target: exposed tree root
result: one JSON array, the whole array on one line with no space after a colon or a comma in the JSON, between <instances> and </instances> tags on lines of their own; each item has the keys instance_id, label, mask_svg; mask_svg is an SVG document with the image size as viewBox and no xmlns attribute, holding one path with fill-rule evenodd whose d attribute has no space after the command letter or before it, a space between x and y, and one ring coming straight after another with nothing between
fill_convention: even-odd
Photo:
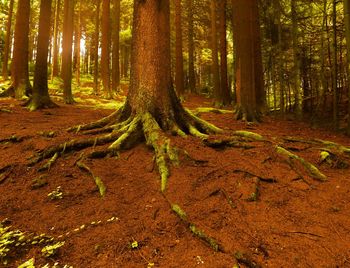
<instances>
[{"instance_id":1,"label":"exposed tree root","mask_svg":"<svg viewBox=\"0 0 350 268\"><path fill-rule=\"evenodd\" d=\"M94 175L94 174L89 167L80 160L81 161L77 161L76 164L80 169L88 173L93 178L95 183L99 190L101 197L104 197L106 190L106 188L103 182L99 177Z\"/></svg>"},{"instance_id":2,"label":"exposed tree root","mask_svg":"<svg viewBox=\"0 0 350 268\"><path fill-rule=\"evenodd\" d=\"M37 97L33 96L25 103L25 106L31 111L35 111L40 109L55 108L59 107L58 105L51 100L49 96L42 97L36 96Z\"/></svg>"},{"instance_id":3,"label":"exposed tree root","mask_svg":"<svg viewBox=\"0 0 350 268\"><path fill-rule=\"evenodd\" d=\"M26 139L28 139L32 137L30 136L21 136L23 137L19 136L13 135L11 136L6 138L0 139L0 144L3 143L19 143L25 140Z\"/></svg>"},{"instance_id":4,"label":"exposed tree root","mask_svg":"<svg viewBox=\"0 0 350 268\"><path fill-rule=\"evenodd\" d=\"M1 108L0 111L0 112L7 113L13 113L13 111L8 109Z\"/></svg>"},{"instance_id":5,"label":"exposed tree root","mask_svg":"<svg viewBox=\"0 0 350 268\"><path fill-rule=\"evenodd\" d=\"M234 255L238 263L246 265L249 268L258 268L263 267L252 259L248 254L240 252L236 252Z\"/></svg>"},{"instance_id":6,"label":"exposed tree root","mask_svg":"<svg viewBox=\"0 0 350 268\"><path fill-rule=\"evenodd\" d=\"M9 165L8 165L2 168L0 168L0 184L4 183L7 180L11 173L14 167L14 166L15 165L11 164Z\"/></svg>"},{"instance_id":7,"label":"exposed tree root","mask_svg":"<svg viewBox=\"0 0 350 268\"><path fill-rule=\"evenodd\" d=\"M300 162L312 178L323 182L327 180L327 178L324 174L319 171L317 167L303 159L303 158L294 154L280 146L276 146L275 148L276 152L282 156L286 157L291 160L294 160Z\"/></svg>"},{"instance_id":8,"label":"exposed tree root","mask_svg":"<svg viewBox=\"0 0 350 268\"><path fill-rule=\"evenodd\" d=\"M254 177L259 178L260 181L268 183L275 183L278 181L274 178L268 178L262 177L249 171L244 170L240 169L236 169L232 172L237 173L243 173L251 177Z\"/></svg>"},{"instance_id":9,"label":"exposed tree root","mask_svg":"<svg viewBox=\"0 0 350 268\"><path fill-rule=\"evenodd\" d=\"M46 164L45 164L37 170L40 172L45 171L46 171L50 170L51 166L55 163L59 156L59 154L57 151L52 157L52 158L48 160Z\"/></svg>"},{"instance_id":10,"label":"exposed tree root","mask_svg":"<svg viewBox=\"0 0 350 268\"><path fill-rule=\"evenodd\" d=\"M186 225L191 231L194 235L202 240L207 244L215 251L219 251L223 252L223 247L213 238L209 236L202 230L201 230L192 223L189 220L186 213L180 206L176 204L172 204L171 206L172 210Z\"/></svg>"}]
</instances>

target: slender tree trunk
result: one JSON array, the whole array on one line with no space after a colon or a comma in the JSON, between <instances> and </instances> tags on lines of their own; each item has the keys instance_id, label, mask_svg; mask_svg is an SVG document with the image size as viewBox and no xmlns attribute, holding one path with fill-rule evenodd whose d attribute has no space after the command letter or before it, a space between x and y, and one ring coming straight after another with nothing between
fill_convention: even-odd
<instances>
[{"instance_id":1,"label":"slender tree trunk","mask_svg":"<svg viewBox=\"0 0 350 268\"><path fill-rule=\"evenodd\" d=\"M99 47L99 41L100 21L100 6L101 0L96 0L95 28L94 49L93 55L94 61L94 90L95 94L98 94L99 90L99 83L98 79L99 69L99 57L98 53Z\"/></svg>"},{"instance_id":2,"label":"slender tree trunk","mask_svg":"<svg viewBox=\"0 0 350 268\"><path fill-rule=\"evenodd\" d=\"M113 15L114 26L113 29L113 33L112 60L112 91L114 92L118 92L120 84L120 39L119 35L120 31L120 0L114 0Z\"/></svg>"},{"instance_id":3,"label":"slender tree trunk","mask_svg":"<svg viewBox=\"0 0 350 268\"><path fill-rule=\"evenodd\" d=\"M13 87L16 99L21 99L27 95L31 92L31 86L29 81L28 60L29 30L30 8L30 0L19 0L18 3L16 17L16 21L14 39L14 47L12 65L12 84L11 88Z\"/></svg>"},{"instance_id":4,"label":"slender tree trunk","mask_svg":"<svg viewBox=\"0 0 350 268\"><path fill-rule=\"evenodd\" d=\"M50 30L51 12L51 8L52 0L41 0L40 7L39 29L36 61L34 77L33 95L28 106L30 110L33 110L50 107L53 107L54 105L50 99L48 91L48 54L50 38Z\"/></svg>"},{"instance_id":5,"label":"slender tree trunk","mask_svg":"<svg viewBox=\"0 0 350 268\"><path fill-rule=\"evenodd\" d=\"M64 83L64 90L63 95L65 103L70 104L74 103L71 85L72 87L72 46L73 40L74 18L74 0L64 0L64 18L63 31L63 35L62 48L63 46L62 55L62 68L61 72Z\"/></svg>"},{"instance_id":6,"label":"slender tree trunk","mask_svg":"<svg viewBox=\"0 0 350 268\"><path fill-rule=\"evenodd\" d=\"M101 54L101 75L102 81L105 97L109 99L112 98L111 90L110 85L110 34L110 0L102 0L102 38L101 45L102 49Z\"/></svg>"},{"instance_id":7,"label":"slender tree trunk","mask_svg":"<svg viewBox=\"0 0 350 268\"><path fill-rule=\"evenodd\" d=\"M217 34L217 21L216 23L217 14L216 9L217 11L216 0L211 0L211 40L212 60L212 65L213 85L213 90L214 96L219 96L220 94L220 79L219 72L218 55Z\"/></svg>"},{"instance_id":8,"label":"slender tree trunk","mask_svg":"<svg viewBox=\"0 0 350 268\"><path fill-rule=\"evenodd\" d=\"M339 126L339 119L338 98L338 68L337 63L338 65L337 54L337 27L336 23L337 17L336 10L337 0L333 0L333 13L332 17L333 21L333 64L332 68L333 72L333 84L332 82L333 90L333 119L334 129L338 130Z\"/></svg>"},{"instance_id":9,"label":"slender tree trunk","mask_svg":"<svg viewBox=\"0 0 350 268\"><path fill-rule=\"evenodd\" d=\"M81 0L78 1L79 5L78 14L78 19L76 27L75 42L75 66L74 66L76 77L77 85L80 86L80 81L81 63L81 43L80 45L81 37L81 4L82 4Z\"/></svg>"},{"instance_id":10,"label":"slender tree trunk","mask_svg":"<svg viewBox=\"0 0 350 268\"><path fill-rule=\"evenodd\" d=\"M61 0L56 0L55 13L54 28L53 47L53 59L52 72L51 79L53 80L54 77L58 77L59 75L59 27L60 23L59 22L60 18L61 4Z\"/></svg>"},{"instance_id":11,"label":"slender tree trunk","mask_svg":"<svg viewBox=\"0 0 350 268\"><path fill-rule=\"evenodd\" d=\"M182 22L181 15L182 11L181 4L181 0L175 0L175 17L176 39L176 58L175 79L175 85L178 96L182 96L184 93L184 79L183 60L183 56L182 35Z\"/></svg>"},{"instance_id":12,"label":"slender tree trunk","mask_svg":"<svg viewBox=\"0 0 350 268\"><path fill-rule=\"evenodd\" d=\"M347 76L348 98L348 115L347 134L350 135L350 5L349 0L344 0L344 17L345 29L346 29L345 33L347 50L347 66L346 64L347 70Z\"/></svg>"},{"instance_id":13,"label":"slender tree trunk","mask_svg":"<svg viewBox=\"0 0 350 268\"><path fill-rule=\"evenodd\" d=\"M193 4L193 0L187 0L187 10L188 30L188 53L189 57L188 62L188 85L189 89L192 93L196 91L196 80L195 76L194 57L194 33Z\"/></svg>"},{"instance_id":14,"label":"slender tree trunk","mask_svg":"<svg viewBox=\"0 0 350 268\"><path fill-rule=\"evenodd\" d=\"M8 79L8 63L11 45L11 36L12 20L13 12L14 0L11 0L10 3L9 7L9 11L7 20L6 31L5 44L3 61L2 72L3 79L6 80Z\"/></svg>"},{"instance_id":15,"label":"slender tree trunk","mask_svg":"<svg viewBox=\"0 0 350 268\"><path fill-rule=\"evenodd\" d=\"M219 23L220 45L220 88L219 93L216 97L216 102L218 106L230 104L231 100L230 92L228 87L227 66L227 50L226 27L226 10L227 0L221 0L219 3Z\"/></svg>"}]
</instances>

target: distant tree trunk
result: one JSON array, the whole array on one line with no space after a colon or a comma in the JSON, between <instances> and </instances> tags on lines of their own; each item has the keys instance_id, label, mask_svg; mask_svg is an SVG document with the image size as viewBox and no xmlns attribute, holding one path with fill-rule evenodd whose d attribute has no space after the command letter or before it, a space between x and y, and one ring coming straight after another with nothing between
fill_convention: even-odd
<instances>
[{"instance_id":1,"label":"distant tree trunk","mask_svg":"<svg viewBox=\"0 0 350 268\"><path fill-rule=\"evenodd\" d=\"M211 0L211 39L212 61L212 65L213 85L213 90L214 96L218 96L220 93L220 79L219 72L218 55L217 34L217 11L216 13L217 8L216 4L216 0Z\"/></svg>"},{"instance_id":2,"label":"distant tree trunk","mask_svg":"<svg viewBox=\"0 0 350 268\"><path fill-rule=\"evenodd\" d=\"M100 21L100 6L101 0L96 0L95 28L94 49L93 55L94 61L94 90L95 94L98 94L99 90L99 83L98 79L99 69L99 57L98 53L99 47L99 41Z\"/></svg>"},{"instance_id":3,"label":"distant tree trunk","mask_svg":"<svg viewBox=\"0 0 350 268\"><path fill-rule=\"evenodd\" d=\"M300 71L299 64L300 66L299 60L298 41L298 30L297 19L296 4L296 0L291 0L291 7L292 29L292 36L293 58L293 81L292 81L294 97L294 111L298 119L302 116L302 104L300 88L300 76L299 69Z\"/></svg>"},{"instance_id":4,"label":"distant tree trunk","mask_svg":"<svg viewBox=\"0 0 350 268\"><path fill-rule=\"evenodd\" d=\"M102 49L101 54L101 75L102 81L105 97L109 99L112 98L111 90L110 85L110 0L102 0L102 38L101 45Z\"/></svg>"},{"instance_id":5,"label":"distant tree trunk","mask_svg":"<svg viewBox=\"0 0 350 268\"><path fill-rule=\"evenodd\" d=\"M51 7L52 0L41 0L40 7L39 29L38 36L37 52L35 68L33 90L33 94L29 103L28 107L31 111L43 108L46 108L55 106L50 99L48 91L48 55L50 36Z\"/></svg>"},{"instance_id":6,"label":"distant tree trunk","mask_svg":"<svg viewBox=\"0 0 350 268\"><path fill-rule=\"evenodd\" d=\"M112 88L113 92L118 92L120 84L120 39L119 35L120 31L120 0L114 0L113 15L114 26L113 29L113 36L112 57Z\"/></svg>"},{"instance_id":7,"label":"distant tree trunk","mask_svg":"<svg viewBox=\"0 0 350 268\"><path fill-rule=\"evenodd\" d=\"M75 61L74 68L76 76L77 85L80 86L81 59L81 43L80 45L81 37L81 4L82 4L81 0L78 0L79 5L78 12L78 20L76 26L75 41L74 39L75 45Z\"/></svg>"},{"instance_id":8,"label":"distant tree trunk","mask_svg":"<svg viewBox=\"0 0 350 268\"><path fill-rule=\"evenodd\" d=\"M189 57L188 62L188 83L189 89L192 93L196 91L196 80L195 76L194 57L194 37L193 6L193 0L187 0L187 10L188 30L188 53Z\"/></svg>"},{"instance_id":9,"label":"distant tree trunk","mask_svg":"<svg viewBox=\"0 0 350 268\"><path fill-rule=\"evenodd\" d=\"M52 79L59 76L59 32L60 18L61 4L61 0L56 0L55 12L54 27L53 47L53 59L52 72L51 79Z\"/></svg>"},{"instance_id":10,"label":"distant tree trunk","mask_svg":"<svg viewBox=\"0 0 350 268\"><path fill-rule=\"evenodd\" d=\"M181 15L182 11L181 4L181 0L175 0L175 17L176 39L176 58L175 79L175 86L178 96L182 96L184 93L184 79L183 60L183 56L182 35L182 22Z\"/></svg>"},{"instance_id":11,"label":"distant tree trunk","mask_svg":"<svg viewBox=\"0 0 350 268\"><path fill-rule=\"evenodd\" d=\"M337 0L333 0L333 13L332 17L333 23L333 64L332 68L333 72L333 81L332 85L333 89L333 121L334 129L338 130L339 126L339 119L338 98L338 73L337 46L337 24L336 26L337 21L337 17L336 10Z\"/></svg>"},{"instance_id":12,"label":"distant tree trunk","mask_svg":"<svg viewBox=\"0 0 350 268\"><path fill-rule=\"evenodd\" d=\"M74 18L74 0L64 0L64 21L63 26L62 57L62 67L61 74L64 81L64 90L63 95L65 103L70 104L74 103L72 92L71 84L72 80L72 46L73 40Z\"/></svg>"},{"instance_id":13,"label":"distant tree trunk","mask_svg":"<svg viewBox=\"0 0 350 268\"><path fill-rule=\"evenodd\" d=\"M228 85L227 66L227 50L226 27L226 10L227 0L220 0L219 3L219 24L220 46L220 90L217 92L215 97L217 106L227 105L231 103L231 98L229 89Z\"/></svg>"},{"instance_id":14,"label":"distant tree trunk","mask_svg":"<svg viewBox=\"0 0 350 268\"><path fill-rule=\"evenodd\" d=\"M21 99L27 95L31 92L31 86L29 81L28 62L28 55L29 33L30 4L30 0L19 0L18 3L16 17L16 21L14 37L14 47L12 65L12 83L11 88L13 88L16 99Z\"/></svg>"},{"instance_id":15,"label":"distant tree trunk","mask_svg":"<svg viewBox=\"0 0 350 268\"><path fill-rule=\"evenodd\" d=\"M233 17L235 31L236 63L235 67L236 77L237 99L237 104L236 115L237 119L241 119L249 121L254 121L259 120L262 107L262 103L264 103L264 94L262 72L262 62L260 48L260 38L258 8L258 0L237 0L232 2L233 4Z\"/></svg>"},{"instance_id":16,"label":"distant tree trunk","mask_svg":"<svg viewBox=\"0 0 350 268\"><path fill-rule=\"evenodd\" d=\"M347 54L347 72L348 80L347 78L348 88L348 115L347 134L350 135L350 4L348 0L344 0L344 21L346 30L345 33L346 38Z\"/></svg>"},{"instance_id":17,"label":"distant tree trunk","mask_svg":"<svg viewBox=\"0 0 350 268\"><path fill-rule=\"evenodd\" d=\"M2 72L3 79L6 80L8 79L8 63L11 45L11 36L12 20L13 12L14 0L11 0L10 3L9 7L9 11L7 19L6 31L5 44L3 61Z\"/></svg>"}]
</instances>

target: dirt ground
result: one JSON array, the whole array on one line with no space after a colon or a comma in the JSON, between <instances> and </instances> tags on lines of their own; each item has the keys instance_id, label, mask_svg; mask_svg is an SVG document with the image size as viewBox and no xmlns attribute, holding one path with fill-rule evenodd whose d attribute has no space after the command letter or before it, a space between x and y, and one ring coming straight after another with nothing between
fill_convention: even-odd
<instances>
[{"instance_id":1,"label":"dirt ground","mask_svg":"<svg viewBox=\"0 0 350 268\"><path fill-rule=\"evenodd\" d=\"M248 124L234 120L232 114L210 113L201 113L200 117L224 129L227 135L238 130L246 130L258 133L270 142L250 141L249 147L210 148L194 137L185 138L171 137L173 146L186 151L179 166L172 167L167 191L161 195L159 175L154 163L153 152L143 144L122 153L117 157L83 161L106 185L106 194L102 199L92 177L78 168L76 162L82 152L72 152L58 159L47 172L38 172L43 163L31 167L27 166L30 156L49 146L84 136L80 134L69 133L65 130L71 126L96 120L109 114L112 110L95 110L90 108L60 104L60 108L29 112L12 99L1 99L0 104L0 169L0 222L14 230L20 230L29 236L44 234L66 243L48 258L43 257L41 251L43 245L33 243L21 246L9 252L7 257L0 260L0 267L15 267L34 257L36 267L41 267L48 263L51 267L56 261L62 266L85 267L254 267L253 261L264 267L350 267L350 173L344 162L350 161L350 155L338 155L338 159L329 164L320 162L321 145L303 141L318 139L330 141L350 147L350 138L322 129L313 129L305 123L265 117L262 124ZM303 167L276 153L275 145L282 146L318 167L327 177L327 181L321 182L312 178ZM220 244L220 250L216 251L189 230L188 221ZM185 104L189 108L210 106L210 100L192 95ZM178 205L187 214L188 222L184 222L172 211L169 203ZM52 200L49 195L60 186L62 196ZM244 254L238 264L234 254L238 252ZM300 141L285 141L290 135Z\"/></svg>"}]
</instances>

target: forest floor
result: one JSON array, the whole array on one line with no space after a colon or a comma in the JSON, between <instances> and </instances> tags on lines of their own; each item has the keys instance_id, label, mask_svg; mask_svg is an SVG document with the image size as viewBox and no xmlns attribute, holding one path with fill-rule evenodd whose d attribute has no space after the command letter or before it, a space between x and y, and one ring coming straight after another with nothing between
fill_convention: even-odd
<instances>
[{"instance_id":1,"label":"forest floor","mask_svg":"<svg viewBox=\"0 0 350 268\"><path fill-rule=\"evenodd\" d=\"M33 112L29 112L13 99L0 99L0 226L4 234L13 229L13 240L9 239L8 251L0 249L0 267L15 267L34 257L35 267L53 267L54 263L79 267L253 267L255 262L264 267L350 267L350 173L346 163L350 160L346 153L337 153L342 147L317 140L330 141L350 147L350 138L324 129L313 129L306 123L265 117L261 124L249 124L233 120L233 113L207 112L199 111L202 118L224 129L227 135L239 130L251 131L262 135L265 140L250 140L247 147L212 148L205 146L202 141L193 137L171 137L173 146L186 151L178 167L172 167L168 186L164 196L160 191L160 181L152 150L142 143L135 148L123 152L117 157L83 161L92 173L100 178L106 187L105 197L101 197L92 176L76 166L82 152L72 152L61 157L46 171L38 172L43 163L31 167L27 165L31 156L44 148L83 136L79 133L67 133L66 128L95 120L109 114L112 110L87 108L90 103L81 97L82 105L67 106L59 102L60 108ZM312 178L301 163L277 153L276 144L314 164L328 178L324 183ZM210 106L211 100L203 97L190 96L184 104L191 109ZM186 221L181 220L169 205L169 200L187 213ZM217 252L208 246L209 236L221 245ZM192 233L188 225L202 230L202 239ZM53 245L44 252L48 257L43 257L42 248L48 244ZM106 102L106 108L111 108L111 104Z\"/></svg>"}]
</instances>

